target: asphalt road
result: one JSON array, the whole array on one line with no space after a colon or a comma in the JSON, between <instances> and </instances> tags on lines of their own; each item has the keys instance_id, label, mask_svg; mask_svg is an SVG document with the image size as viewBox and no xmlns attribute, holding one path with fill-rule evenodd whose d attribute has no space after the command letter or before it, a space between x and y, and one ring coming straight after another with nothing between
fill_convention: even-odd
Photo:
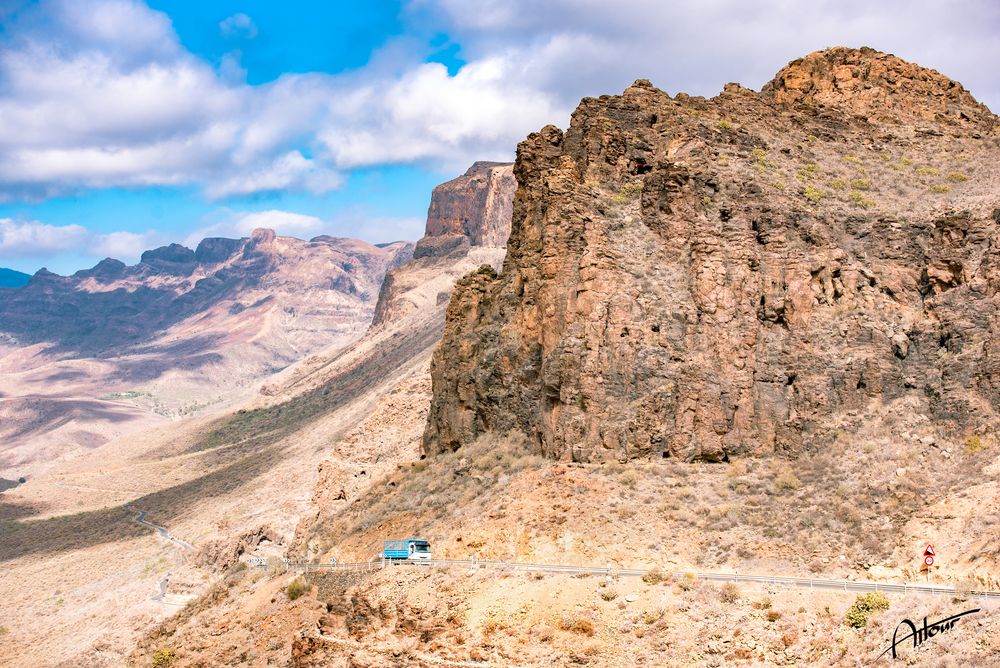
<instances>
[{"instance_id":1,"label":"asphalt road","mask_svg":"<svg viewBox=\"0 0 1000 668\"><path fill-rule=\"evenodd\" d=\"M743 582L803 588L850 592L879 592L911 594L955 596L955 588L928 584L819 579L752 574L671 571L663 574L674 579L690 578L708 581L725 582ZM627 577L641 577L650 571L643 569L625 569L548 564L467 560L422 560L418 561L382 561L341 564L301 563L288 563L288 568L308 572L367 571L390 567L407 565L430 566L465 566L471 568L493 568L524 571L578 574L607 575ZM964 596L1000 600L1000 591L961 591Z\"/></svg>"}]
</instances>

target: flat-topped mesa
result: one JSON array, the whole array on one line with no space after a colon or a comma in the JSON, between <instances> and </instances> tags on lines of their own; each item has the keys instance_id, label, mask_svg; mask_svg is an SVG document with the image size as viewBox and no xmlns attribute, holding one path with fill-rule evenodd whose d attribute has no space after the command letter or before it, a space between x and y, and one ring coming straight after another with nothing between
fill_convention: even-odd
<instances>
[{"instance_id":1,"label":"flat-topped mesa","mask_svg":"<svg viewBox=\"0 0 1000 668\"><path fill-rule=\"evenodd\" d=\"M468 246L503 247L509 235L513 196L516 186L512 163L501 163L480 161L473 164L464 175L436 187L433 192L428 212L425 235L417 245L414 257L440 256Z\"/></svg>"},{"instance_id":2,"label":"flat-topped mesa","mask_svg":"<svg viewBox=\"0 0 1000 668\"><path fill-rule=\"evenodd\" d=\"M761 95L784 107L799 105L831 107L880 123L888 122L908 124L939 123L968 127L987 132L993 130L995 118L988 108L979 102L959 83L938 72L867 47L858 49L837 47L812 53L789 63L761 91Z\"/></svg>"}]
</instances>

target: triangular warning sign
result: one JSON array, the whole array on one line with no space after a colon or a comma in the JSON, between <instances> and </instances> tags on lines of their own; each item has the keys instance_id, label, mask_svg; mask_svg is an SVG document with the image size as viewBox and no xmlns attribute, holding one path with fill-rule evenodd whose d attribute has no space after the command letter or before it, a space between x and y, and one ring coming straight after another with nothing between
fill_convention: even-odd
<instances>
[{"instance_id":1,"label":"triangular warning sign","mask_svg":"<svg viewBox=\"0 0 1000 668\"><path fill-rule=\"evenodd\" d=\"M928 544L926 549L925 550L924 555L927 556L934 556L936 553L932 544Z\"/></svg>"}]
</instances>

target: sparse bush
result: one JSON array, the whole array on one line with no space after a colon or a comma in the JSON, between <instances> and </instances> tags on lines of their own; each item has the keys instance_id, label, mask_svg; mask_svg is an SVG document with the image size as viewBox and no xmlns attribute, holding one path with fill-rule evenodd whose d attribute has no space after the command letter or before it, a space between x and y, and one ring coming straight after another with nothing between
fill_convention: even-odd
<instances>
[{"instance_id":1,"label":"sparse bush","mask_svg":"<svg viewBox=\"0 0 1000 668\"><path fill-rule=\"evenodd\" d=\"M769 610L766 614L766 618L768 622L774 622L781 618L782 614L775 610Z\"/></svg>"},{"instance_id":2,"label":"sparse bush","mask_svg":"<svg viewBox=\"0 0 1000 668\"><path fill-rule=\"evenodd\" d=\"M770 597L765 597L753 603L752 606L756 609L764 610L772 608L772 601Z\"/></svg>"},{"instance_id":3,"label":"sparse bush","mask_svg":"<svg viewBox=\"0 0 1000 668\"><path fill-rule=\"evenodd\" d=\"M732 129L732 123L726 119L723 119L718 122L718 129L725 131Z\"/></svg>"},{"instance_id":4,"label":"sparse bush","mask_svg":"<svg viewBox=\"0 0 1000 668\"><path fill-rule=\"evenodd\" d=\"M607 589L601 592L601 598L606 601L611 601L615 600L618 596L617 592L611 589Z\"/></svg>"},{"instance_id":5,"label":"sparse bush","mask_svg":"<svg viewBox=\"0 0 1000 668\"><path fill-rule=\"evenodd\" d=\"M581 616L577 617L565 616L560 621L559 626L561 630L568 631L582 635L593 636L595 632L595 628L593 623L589 618Z\"/></svg>"},{"instance_id":6,"label":"sparse bush","mask_svg":"<svg viewBox=\"0 0 1000 668\"><path fill-rule=\"evenodd\" d=\"M627 183L622 185L617 193L612 196L612 201L617 204L624 204L635 200L639 198L643 190L643 184L640 182Z\"/></svg>"},{"instance_id":7,"label":"sparse bush","mask_svg":"<svg viewBox=\"0 0 1000 668\"><path fill-rule=\"evenodd\" d=\"M940 194L947 193L952 189L948 185L942 184L937 184L930 187L929 191L933 193Z\"/></svg>"},{"instance_id":8,"label":"sparse bush","mask_svg":"<svg viewBox=\"0 0 1000 668\"><path fill-rule=\"evenodd\" d=\"M739 589L734 583L728 582L721 586L719 592L720 600L725 603L730 604L737 602L739 599Z\"/></svg>"},{"instance_id":9,"label":"sparse bush","mask_svg":"<svg viewBox=\"0 0 1000 668\"><path fill-rule=\"evenodd\" d=\"M941 173L938 168L927 166L923 166L916 169L918 174L928 176L935 176Z\"/></svg>"},{"instance_id":10,"label":"sparse bush","mask_svg":"<svg viewBox=\"0 0 1000 668\"><path fill-rule=\"evenodd\" d=\"M805 187L803 193L808 200L814 203L820 202L827 194L827 193L810 184Z\"/></svg>"},{"instance_id":11,"label":"sparse bush","mask_svg":"<svg viewBox=\"0 0 1000 668\"><path fill-rule=\"evenodd\" d=\"M793 491L801 488L801 481L795 475L791 468L786 465L779 472L775 478L774 483L775 489L779 491Z\"/></svg>"},{"instance_id":12,"label":"sparse bush","mask_svg":"<svg viewBox=\"0 0 1000 668\"><path fill-rule=\"evenodd\" d=\"M619 481L625 486L633 490L636 486L638 481L638 474L634 469L630 468L624 471L619 477Z\"/></svg>"},{"instance_id":13,"label":"sparse bush","mask_svg":"<svg viewBox=\"0 0 1000 668\"><path fill-rule=\"evenodd\" d=\"M873 592L866 594L857 596L855 602L848 610L844 616L848 625L855 628L862 628L867 624L872 615L878 612L888 610L890 603L888 599L884 594L878 592Z\"/></svg>"},{"instance_id":14,"label":"sparse bush","mask_svg":"<svg viewBox=\"0 0 1000 668\"><path fill-rule=\"evenodd\" d=\"M964 445L965 450L970 453L978 452L984 450L985 446L982 441L981 437L977 434L972 434L966 441Z\"/></svg>"},{"instance_id":15,"label":"sparse bush","mask_svg":"<svg viewBox=\"0 0 1000 668\"><path fill-rule=\"evenodd\" d=\"M968 180L968 177L964 173L958 172L952 172L946 177L950 181L956 183L964 182Z\"/></svg>"},{"instance_id":16,"label":"sparse bush","mask_svg":"<svg viewBox=\"0 0 1000 668\"><path fill-rule=\"evenodd\" d=\"M785 190L787 186L786 186L785 182L776 179L772 182L772 186L781 191Z\"/></svg>"},{"instance_id":17,"label":"sparse bush","mask_svg":"<svg viewBox=\"0 0 1000 668\"><path fill-rule=\"evenodd\" d=\"M862 166L862 160L856 156L850 155L844 157L844 160L858 166Z\"/></svg>"},{"instance_id":18,"label":"sparse bush","mask_svg":"<svg viewBox=\"0 0 1000 668\"><path fill-rule=\"evenodd\" d=\"M836 190L846 190L848 186L847 182L844 179L838 178L829 181L829 187Z\"/></svg>"},{"instance_id":19,"label":"sparse bush","mask_svg":"<svg viewBox=\"0 0 1000 668\"><path fill-rule=\"evenodd\" d=\"M870 183L867 179L859 178L855 178L850 181L850 185L853 189L861 191L867 191L871 189Z\"/></svg>"},{"instance_id":20,"label":"sparse bush","mask_svg":"<svg viewBox=\"0 0 1000 668\"><path fill-rule=\"evenodd\" d=\"M308 587L304 581L300 578L296 578L286 586L286 593L290 600L294 601L306 593Z\"/></svg>"},{"instance_id":21,"label":"sparse bush","mask_svg":"<svg viewBox=\"0 0 1000 668\"><path fill-rule=\"evenodd\" d=\"M873 208L875 204L874 200L867 198L862 192L850 192L849 197L856 206L866 209Z\"/></svg>"},{"instance_id":22,"label":"sparse bush","mask_svg":"<svg viewBox=\"0 0 1000 668\"><path fill-rule=\"evenodd\" d=\"M644 573L642 577L643 582L650 585L654 585L662 582L668 578L657 566Z\"/></svg>"},{"instance_id":23,"label":"sparse bush","mask_svg":"<svg viewBox=\"0 0 1000 668\"><path fill-rule=\"evenodd\" d=\"M152 659L152 668L169 668L174 665L176 658L175 652L171 649L162 648L154 652Z\"/></svg>"}]
</instances>

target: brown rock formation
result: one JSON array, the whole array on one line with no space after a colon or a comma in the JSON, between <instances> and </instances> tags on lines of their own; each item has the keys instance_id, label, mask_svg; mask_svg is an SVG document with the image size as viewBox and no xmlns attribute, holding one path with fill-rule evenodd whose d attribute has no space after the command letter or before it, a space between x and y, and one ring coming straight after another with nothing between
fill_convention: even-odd
<instances>
[{"instance_id":1,"label":"brown rock formation","mask_svg":"<svg viewBox=\"0 0 1000 668\"><path fill-rule=\"evenodd\" d=\"M479 161L473 164L464 175L436 187L433 192L428 212L425 236L418 245L414 256L435 255L442 254L441 247L446 247L445 253L462 243L461 237L466 237L470 246L504 247L510 232L513 195L516 185L511 164Z\"/></svg>"},{"instance_id":2,"label":"brown rock formation","mask_svg":"<svg viewBox=\"0 0 1000 668\"><path fill-rule=\"evenodd\" d=\"M1000 298L998 120L956 83L939 74L870 49L837 48L792 62L759 94L733 84L713 100L668 95L639 80L620 96L583 99L566 134L549 125L520 144L515 169L518 187L507 257L500 275L485 268L459 282L449 307L445 334L432 363L434 396L423 445L427 452L458 448L486 430L522 430L550 457L596 460L659 456L714 460L729 456L820 447L836 430L837 416L906 398L943 430L989 430L1000 406Z\"/></svg>"},{"instance_id":3,"label":"brown rock formation","mask_svg":"<svg viewBox=\"0 0 1000 668\"><path fill-rule=\"evenodd\" d=\"M391 319L403 317L405 311L414 305L404 297L415 286L414 281L451 274L448 264L468 270L468 260L499 266L510 231L514 194L516 187L512 164L478 161L469 168L464 175L435 187L432 193L424 236L416 243L412 261L399 270L387 273L381 287L372 326L377 327ZM440 306L450 296L451 282L438 294Z\"/></svg>"}]
</instances>

